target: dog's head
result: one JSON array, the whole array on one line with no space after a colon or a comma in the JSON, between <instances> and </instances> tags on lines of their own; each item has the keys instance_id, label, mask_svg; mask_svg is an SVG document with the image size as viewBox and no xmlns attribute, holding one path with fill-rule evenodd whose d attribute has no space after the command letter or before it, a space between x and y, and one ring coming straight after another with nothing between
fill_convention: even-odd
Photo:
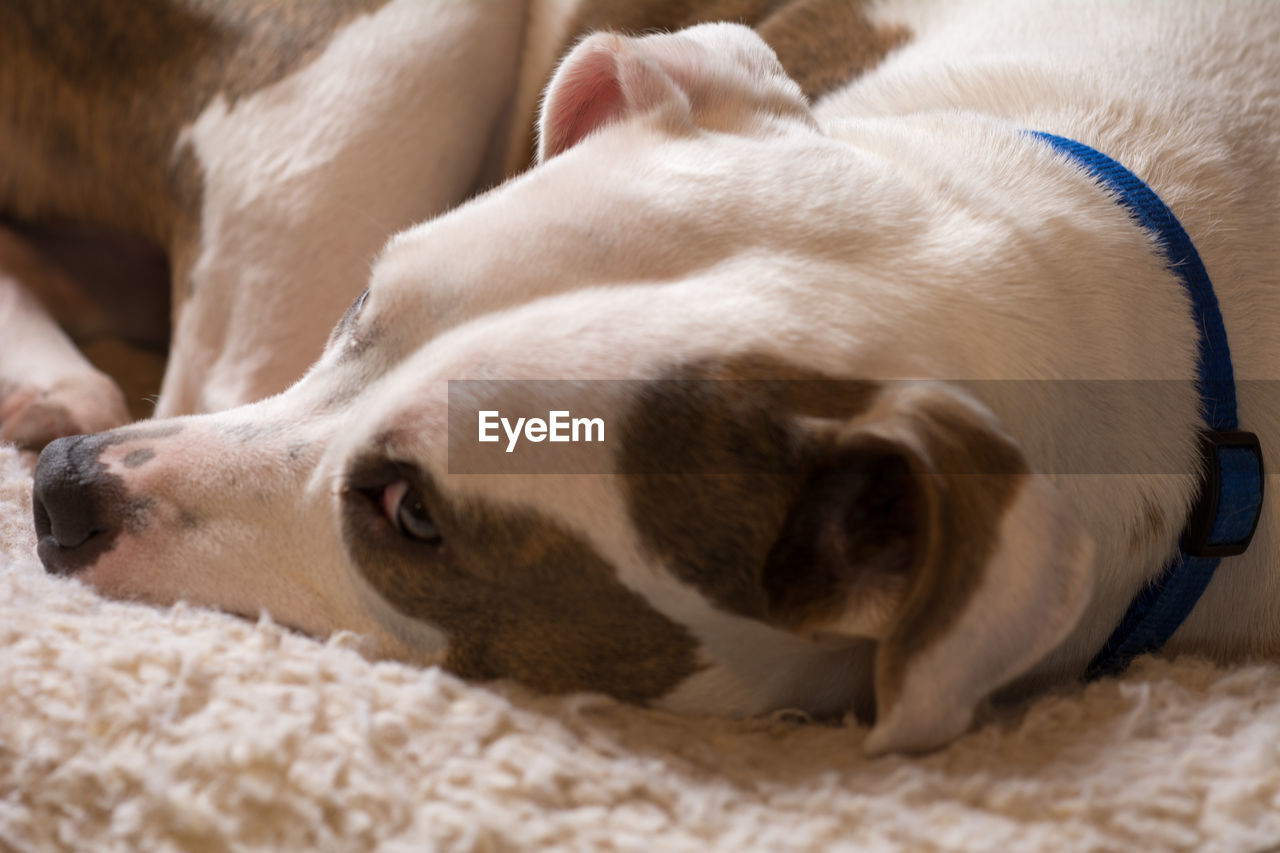
<instances>
[{"instance_id":1,"label":"dog's head","mask_svg":"<svg viewBox=\"0 0 1280 853\"><path fill-rule=\"evenodd\" d=\"M601 34L580 43L555 75L543 109L539 168L445 217L397 236L374 265L369 289L339 322L319 363L285 394L226 413L161 421L51 444L38 467L36 513L41 555L51 572L76 573L106 594L162 602L184 599L252 616L261 610L312 634L347 628L376 637L387 655L440 662L468 678L512 678L545 691L592 690L677 710L740 714L796 705L818 713L874 707L871 751L931 748L964 730L978 702L1050 652L1076 622L1090 591L1091 547L1064 502L985 407L949 383L891 381L912 369L911 340L892 348L892 313L869 321L876 284L848 285L849 258L878 251L852 245L831 209L851 200L829 182L842 150L819 133L803 97L761 41L742 27L714 26L636 40Z\"/></svg>"}]
</instances>

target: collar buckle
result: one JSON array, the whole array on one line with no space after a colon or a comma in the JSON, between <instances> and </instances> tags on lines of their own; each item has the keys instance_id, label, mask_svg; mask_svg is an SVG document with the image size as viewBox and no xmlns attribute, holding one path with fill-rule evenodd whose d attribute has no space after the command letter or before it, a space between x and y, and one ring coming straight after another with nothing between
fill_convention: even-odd
<instances>
[{"instance_id":1,"label":"collar buckle","mask_svg":"<svg viewBox=\"0 0 1280 853\"><path fill-rule=\"evenodd\" d=\"M1188 521L1180 539L1183 554L1194 557L1220 558L1239 555L1245 552L1251 541L1260 519L1263 499L1264 470L1261 447L1257 435L1250 431L1200 430L1200 449L1204 464L1204 475Z\"/></svg>"}]
</instances>

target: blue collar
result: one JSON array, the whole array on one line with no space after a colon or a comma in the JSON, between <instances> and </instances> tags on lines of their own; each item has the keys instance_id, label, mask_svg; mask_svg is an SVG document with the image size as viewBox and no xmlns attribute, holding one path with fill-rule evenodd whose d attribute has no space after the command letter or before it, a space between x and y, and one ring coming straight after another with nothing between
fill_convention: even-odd
<instances>
[{"instance_id":1,"label":"blue collar","mask_svg":"<svg viewBox=\"0 0 1280 853\"><path fill-rule=\"evenodd\" d=\"M1135 656L1160 649L1189 615L1212 578L1222 557L1242 554L1253 537L1261 512L1264 479L1261 449L1257 435L1239 430L1234 378L1225 328L1211 281L1192 242L1171 211L1148 185L1114 160L1081 143L1042 132L1030 132L1088 171L1141 226L1151 233L1166 259L1168 269L1179 278L1190 296L1195 324L1200 331L1196 379L1205 426L1200 433L1204 469L1200 489L1176 554L1157 579L1137 594L1118 627L1089 665L1084 676L1089 680L1123 671Z\"/></svg>"}]
</instances>

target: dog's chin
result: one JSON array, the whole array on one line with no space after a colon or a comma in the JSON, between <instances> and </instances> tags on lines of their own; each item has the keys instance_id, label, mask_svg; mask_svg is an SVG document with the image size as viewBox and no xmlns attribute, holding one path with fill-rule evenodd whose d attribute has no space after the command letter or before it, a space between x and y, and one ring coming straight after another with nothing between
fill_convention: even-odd
<instances>
[{"instance_id":1,"label":"dog's chin","mask_svg":"<svg viewBox=\"0 0 1280 853\"><path fill-rule=\"evenodd\" d=\"M258 622L266 611L258 610L252 612L218 603L205 602L192 595L166 589L163 577L160 572L150 572L137 560L116 558L115 552L109 552L99 559L71 574L70 578L83 584L104 599L168 609L181 601L199 608L217 611L250 622ZM330 632L317 632L273 616L272 621L277 625L295 633L321 640ZM45 562L46 569L55 574L65 574L50 568L50 564Z\"/></svg>"},{"instance_id":2,"label":"dog's chin","mask_svg":"<svg viewBox=\"0 0 1280 853\"><path fill-rule=\"evenodd\" d=\"M126 538L122 538L87 565L79 560L66 561L55 540L39 547L40 557L49 573L82 583L104 599L167 609L181 601L198 609L213 610L253 624L266 617L278 627L323 643L338 633L350 632L351 639L343 642L368 660L395 660L423 666L439 665L442 661L443 651L435 648L423 648L388 631L370 630L369 626L346 626L324 619L293 618L250 603L225 600L210 600L191 589L175 587L174 561L166 560L154 565L147 560L147 549ZM74 571L67 571L68 563L74 566Z\"/></svg>"},{"instance_id":3,"label":"dog's chin","mask_svg":"<svg viewBox=\"0 0 1280 853\"><path fill-rule=\"evenodd\" d=\"M48 573L78 581L88 587L102 597L163 607L174 604L181 597L163 591L160 584L147 582L149 573L143 563L118 552L119 544L87 561L80 554L70 555L49 537L43 537L37 546L38 554Z\"/></svg>"},{"instance_id":4,"label":"dog's chin","mask_svg":"<svg viewBox=\"0 0 1280 853\"><path fill-rule=\"evenodd\" d=\"M181 600L219 610L252 620L257 618L257 614L239 613L219 606L198 601L181 590L173 588L173 564L152 565L143 548L138 548L130 537L117 537L105 548L86 559L83 546L72 551L63 548L51 537L44 536L38 542L37 553L48 573L79 582L103 598L164 608L171 606Z\"/></svg>"}]
</instances>

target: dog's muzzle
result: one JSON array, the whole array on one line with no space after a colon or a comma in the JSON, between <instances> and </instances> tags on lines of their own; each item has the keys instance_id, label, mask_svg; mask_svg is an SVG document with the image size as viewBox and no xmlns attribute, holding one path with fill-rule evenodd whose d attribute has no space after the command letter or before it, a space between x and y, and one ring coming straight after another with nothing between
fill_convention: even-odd
<instances>
[{"instance_id":1,"label":"dog's muzzle","mask_svg":"<svg viewBox=\"0 0 1280 853\"><path fill-rule=\"evenodd\" d=\"M48 572L60 575L72 575L92 564L99 556L112 548L119 534L140 507L127 497L123 482L119 476L107 472L99 457L107 443L97 434L57 439L45 447L39 458L34 478L33 501L34 524L38 539L37 554Z\"/></svg>"}]
</instances>

